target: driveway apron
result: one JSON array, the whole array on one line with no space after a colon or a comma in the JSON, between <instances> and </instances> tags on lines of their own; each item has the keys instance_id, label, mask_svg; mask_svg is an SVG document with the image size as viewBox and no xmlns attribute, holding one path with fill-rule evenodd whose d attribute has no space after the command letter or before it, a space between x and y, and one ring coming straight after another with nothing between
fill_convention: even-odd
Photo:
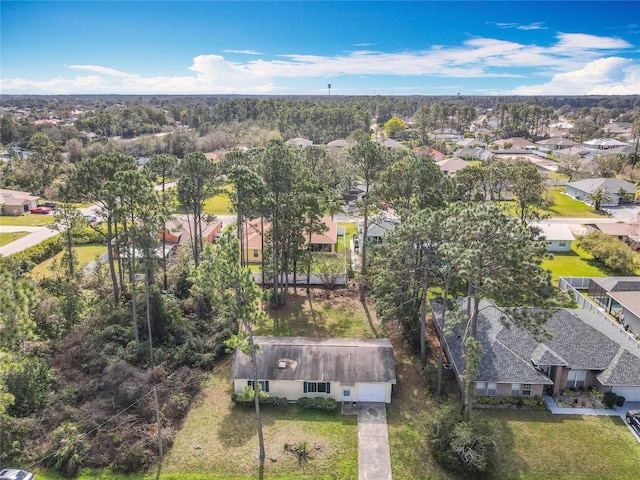
<instances>
[{"instance_id":1,"label":"driveway apron","mask_svg":"<svg viewBox=\"0 0 640 480\"><path fill-rule=\"evenodd\" d=\"M358 480L391 480L392 478L386 414L386 405L382 403L364 403L359 405L358 420Z\"/></svg>"}]
</instances>

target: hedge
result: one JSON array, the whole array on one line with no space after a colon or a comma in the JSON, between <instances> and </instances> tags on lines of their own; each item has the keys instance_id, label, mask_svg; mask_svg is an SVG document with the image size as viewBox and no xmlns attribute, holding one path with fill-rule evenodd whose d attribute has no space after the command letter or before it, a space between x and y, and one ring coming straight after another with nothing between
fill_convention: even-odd
<instances>
[{"instance_id":1,"label":"hedge","mask_svg":"<svg viewBox=\"0 0 640 480\"><path fill-rule=\"evenodd\" d=\"M329 411L336 410L338 406L338 402L334 399L319 397L303 397L297 400L297 404L304 408L312 409L325 410Z\"/></svg>"}]
</instances>

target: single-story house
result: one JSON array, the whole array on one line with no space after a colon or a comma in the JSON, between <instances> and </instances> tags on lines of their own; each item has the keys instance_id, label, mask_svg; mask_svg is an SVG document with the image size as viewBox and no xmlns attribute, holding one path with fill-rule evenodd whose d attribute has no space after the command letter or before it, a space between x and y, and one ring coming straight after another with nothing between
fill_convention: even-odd
<instances>
[{"instance_id":1,"label":"single-story house","mask_svg":"<svg viewBox=\"0 0 640 480\"><path fill-rule=\"evenodd\" d=\"M256 362L258 382L266 394L276 397L285 397L291 402L303 397L318 397L331 398L340 402L378 402L391 403L392 386L396 383L395 366L391 342L387 339L358 339L303 337L267 337L255 336L254 341L259 347ZM234 381L234 393L242 393L248 385L252 388L254 381L254 366L250 356L236 349L230 377Z\"/></svg>"},{"instance_id":2,"label":"single-story house","mask_svg":"<svg viewBox=\"0 0 640 480\"><path fill-rule=\"evenodd\" d=\"M588 294L591 299L604 308L607 313L618 319L618 321L624 324L626 328L635 334L640 336L640 277L606 277L604 278L591 278L589 282L589 287Z\"/></svg>"},{"instance_id":3,"label":"single-story house","mask_svg":"<svg viewBox=\"0 0 640 480\"><path fill-rule=\"evenodd\" d=\"M477 147L482 148L486 148L487 144L478 140L475 138L466 138L455 143L457 145L464 148L472 148Z\"/></svg>"},{"instance_id":4,"label":"single-story house","mask_svg":"<svg viewBox=\"0 0 640 480\"><path fill-rule=\"evenodd\" d=\"M599 190L606 191L609 200L601 204L602 207L614 207L620 205L622 199L620 193L624 191L628 199L633 200L636 190L636 186L632 183L625 180L614 178L593 178L575 181L567 183L565 187L565 193L573 197L590 205L593 203L587 196Z\"/></svg>"},{"instance_id":5,"label":"single-story house","mask_svg":"<svg viewBox=\"0 0 640 480\"><path fill-rule=\"evenodd\" d=\"M367 241L369 245L374 245L386 243L388 234L393 231L398 223L398 220L389 218L384 218L379 220L372 220L369 224L367 230ZM361 225L360 229L359 238L360 245L362 245L364 239L364 235Z\"/></svg>"},{"instance_id":6,"label":"single-story house","mask_svg":"<svg viewBox=\"0 0 640 480\"><path fill-rule=\"evenodd\" d=\"M572 241L576 239L566 223L535 222L530 225L539 229L540 229L542 237L547 241L547 250L550 252L564 252L571 251Z\"/></svg>"},{"instance_id":7,"label":"single-story house","mask_svg":"<svg viewBox=\"0 0 640 480\"><path fill-rule=\"evenodd\" d=\"M313 145L313 141L303 138L297 137L287 140L285 143L286 146L292 147L305 148L305 147Z\"/></svg>"},{"instance_id":8,"label":"single-story house","mask_svg":"<svg viewBox=\"0 0 640 480\"><path fill-rule=\"evenodd\" d=\"M477 337L482 347L474 383L476 396L514 397L529 397L558 393L567 388L595 388L601 392L613 391L631 401L640 401L640 343L614 323L604 319L598 313L581 309L559 309L548 318L545 328L551 334L550 338L537 339L526 331L513 327L509 328L501 321L502 313L491 300L481 300L477 326ZM465 368L462 345L466 321L451 327L450 321L444 335L445 354L460 386L464 385L461 378ZM442 303L435 300L431 302L437 331L442 332ZM467 299L460 299L455 302L458 309L466 309ZM453 317L450 311L447 318Z\"/></svg>"},{"instance_id":9,"label":"single-story house","mask_svg":"<svg viewBox=\"0 0 640 480\"><path fill-rule=\"evenodd\" d=\"M437 129L427 135L432 138L436 141L445 142L456 142L464 139L464 136L462 135L456 130L452 128L440 128L442 129Z\"/></svg>"},{"instance_id":10,"label":"single-story house","mask_svg":"<svg viewBox=\"0 0 640 480\"><path fill-rule=\"evenodd\" d=\"M244 223L243 234L245 236L244 243L244 255L248 262L253 263L261 263L263 256L263 233L268 232L271 226L270 222L264 221L263 223L260 218L256 218ZM338 230L337 223L329 217L324 217L321 219L326 229L321 233L313 233L310 238L305 239L305 242L313 252L329 253L335 253L337 249Z\"/></svg>"},{"instance_id":11,"label":"single-story house","mask_svg":"<svg viewBox=\"0 0 640 480\"><path fill-rule=\"evenodd\" d=\"M506 149L505 145L510 144L510 147L507 149L524 150L534 150L538 148L537 145L521 137L511 137L513 138L503 139L497 140L492 143L501 149Z\"/></svg>"},{"instance_id":12,"label":"single-story house","mask_svg":"<svg viewBox=\"0 0 640 480\"><path fill-rule=\"evenodd\" d=\"M610 138L598 138L583 142L583 147L590 149L597 150L609 150L627 146L627 144L618 140Z\"/></svg>"},{"instance_id":13,"label":"single-story house","mask_svg":"<svg viewBox=\"0 0 640 480\"><path fill-rule=\"evenodd\" d=\"M466 147L458 149L454 152L454 156L459 157L465 159L471 159L485 162L490 160L494 158L494 153L484 148L479 147L473 148Z\"/></svg>"},{"instance_id":14,"label":"single-story house","mask_svg":"<svg viewBox=\"0 0 640 480\"><path fill-rule=\"evenodd\" d=\"M0 206L2 215L20 216L29 213L29 210L36 207L38 201L41 197L32 195L27 192L4 189L0 189Z\"/></svg>"},{"instance_id":15,"label":"single-story house","mask_svg":"<svg viewBox=\"0 0 640 480\"><path fill-rule=\"evenodd\" d=\"M543 148L554 150L559 150L573 147L579 144L572 140L566 138L558 137L552 138L541 140L534 143L538 145Z\"/></svg>"},{"instance_id":16,"label":"single-story house","mask_svg":"<svg viewBox=\"0 0 640 480\"><path fill-rule=\"evenodd\" d=\"M458 171L472 164L461 158L454 157L447 159L436 162L436 165L441 169L445 176L454 177Z\"/></svg>"},{"instance_id":17,"label":"single-story house","mask_svg":"<svg viewBox=\"0 0 640 480\"><path fill-rule=\"evenodd\" d=\"M165 223L165 231L158 232L158 235L160 256L162 256L162 241L166 246L166 256L170 259L176 252L179 247L183 245L189 245L193 236L193 219L184 215L177 215ZM216 236L222 231L222 222L218 221L203 224L203 244L215 243Z\"/></svg>"},{"instance_id":18,"label":"single-story house","mask_svg":"<svg viewBox=\"0 0 640 480\"><path fill-rule=\"evenodd\" d=\"M640 250L640 229L638 229L632 224L621 222L616 223L597 223L589 224L588 227L591 230L598 230L605 234L624 242L636 250Z\"/></svg>"}]
</instances>

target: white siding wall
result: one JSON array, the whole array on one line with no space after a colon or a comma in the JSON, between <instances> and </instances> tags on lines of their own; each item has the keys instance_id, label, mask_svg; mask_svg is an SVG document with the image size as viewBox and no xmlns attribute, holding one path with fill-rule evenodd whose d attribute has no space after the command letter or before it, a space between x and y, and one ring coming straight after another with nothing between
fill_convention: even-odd
<instances>
[{"instance_id":1,"label":"white siding wall","mask_svg":"<svg viewBox=\"0 0 640 480\"><path fill-rule=\"evenodd\" d=\"M557 240L552 240L554 241L548 241L547 244L547 250L551 252L560 252L571 251L571 245L572 241L566 240L568 241L564 241L564 245L565 246L561 245L561 241Z\"/></svg>"},{"instance_id":2,"label":"white siding wall","mask_svg":"<svg viewBox=\"0 0 640 480\"><path fill-rule=\"evenodd\" d=\"M355 401L358 397L358 383L350 386L351 390L351 397L342 399L342 386L340 382L330 382L331 394L319 393L304 393L304 388L303 381L293 381L269 380L269 395L277 397L285 397L292 402L303 397L318 397L331 398L337 401ZM243 393L247 384L247 379L234 379L234 393ZM385 383L385 402L390 404L392 386L391 384Z\"/></svg>"}]
</instances>

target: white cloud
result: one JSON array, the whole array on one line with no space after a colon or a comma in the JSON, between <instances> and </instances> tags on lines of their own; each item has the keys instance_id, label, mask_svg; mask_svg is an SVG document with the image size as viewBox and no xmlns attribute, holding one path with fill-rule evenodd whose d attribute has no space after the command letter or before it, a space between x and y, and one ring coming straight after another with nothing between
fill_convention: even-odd
<instances>
[{"instance_id":1,"label":"white cloud","mask_svg":"<svg viewBox=\"0 0 640 480\"><path fill-rule=\"evenodd\" d=\"M222 51L225 53L243 54L248 55L262 55L262 53L258 51L252 50L240 50L226 49Z\"/></svg>"},{"instance_id":2,"label":"white cloud","mask_svg":"<svg viewBox=\"0 0 640 480\"><path fill-rule=\"evenodd\" d=\"M67 67L71 69L84 70L91 71L96 73L101 74L118 77L128 78L129 77L134 77L136 76L125 72L123 72L110 68L101 66L89 65L70 65Z\"/></svg>"},{"instance_id":3,"label":"white cloud","mask_svg":"<svg viewBox=\"0 0 640 480\"><path fill-rule=\"evenodd\" d=\"M579 70L557 74L548 82L543 84L530 86L521 86L515 89L511 93L517 95L621 95L640 94L640 64L636 64L628 59L617 57L609 57L592 61Z\"/></svg>"},{"instance_id":4,"label":"white cloud","mask_svg":"<svg viewBox=\"0 0 640 480\"><path fill-rule=\"evenodd\" d=\"M332 56L310 55L297 53L285 54L272 58L251 58L234 61L217 54L197 55L192 64L182 75L149 77L97 65L69 65L68 69L89 71L93 75L37 81L20 78L0 80L0 90L7 93L165 93L169 94L228 93L267 93L279 91L278 79L323 79L344 76L376 76L458 78L500 78L537 77L551 79L539 85L518 87L513 93L534 94L559 93L563 94L592 93L603 91L638 93L638 64L619 56L602 57L602 50L630 49L632 45L618 38L580 34L560 33L555 44L547 47L483 37L474 37L457 46L436 45L422 51L384 52L361 49ZM256 50L224 50L224 53L239 53L249 55L262 55Z\"/></svg>"},{"instance_id":5,"label":"white cloud","mask_svg":"<svg viewBox=\"0 0 640 480\"><path fill-rule=\"evenodd\" d=\"M523 25L518 23L508 22L487 22L493 24L500 28L509 29L514 29L526 31L533 30L541 30L548 29L548 27L545 27L543 22L534 22L527 25Z\"/></svg>"}]
</instances>

